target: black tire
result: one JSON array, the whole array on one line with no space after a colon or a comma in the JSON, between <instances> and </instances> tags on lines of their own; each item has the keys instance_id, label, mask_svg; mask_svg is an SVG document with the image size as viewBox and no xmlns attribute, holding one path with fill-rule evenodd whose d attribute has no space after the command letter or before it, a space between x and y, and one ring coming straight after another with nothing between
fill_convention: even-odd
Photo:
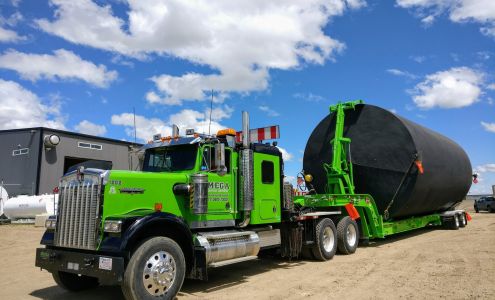
<instances>
[{"instance_id":1,"label":"black tire","mask_svg":"<svg viewBox=\"0 0 495 300\"><path fill-rule=\"evenodd\" d=\"M346 255L353 254L356 250L358 246L359 240L359 231L357 221L353 220L348 216L347 216L340 219L337 225L337 238L338 244L337 242L339 252Z\"/></svg>"},{"instance_id":2,"label":"black tire","mask_svg":"<svg viewBox=\"0 0 495 300\"><path fill-rule=\"evenodd\" d=\"M489 213L493 213L494 211L494 209L489 206L487 206L487 210Z\"/></svg>"},{"instance_id":3,"label":"black tire","mask_svg":"<svg viewBox=\"0 0 495 300\"><path fill-rule=\"evenodd\" d=\"M465 213L462 213L458 215L459 217L459 226L460 228L464 228L467 224L467 219Z\"/></svg>"},{"instance_id":4,"label":"black tire","mask_svg":"<svg viewBox=\"0 0 495 300\"><path fill-rule=\"evenodd\" d=\"M184 281L186 266L184 255L179 245L171 239L164 237L153 237L142 243L133 254L129 262L125 271L122 289L124 296L127 300L156 299L173 299L180 290ZM165 286L153 281L153 277L145 273L145 266L147 271L152 273L153 269L162 276L164 272L173 277L171 279L162 277L161 280L172 282L170 286ZM157 268L166 268L165 272L158 271Z\"/></svg>"},{"instance_id":5,"label":"black tire","mask_svg":"<svg viewBox=\"0 0 495 300\"><path fill-rule=\"evenodd\" d=\"M324 219L319 220L316 227L316 239L315 244L312 248L313 255L316 260L325 261L331 259L335 254L337 250L337 246L336 229L334 224L332 220L327 218L322 218ZM326 248L325 245L326 243L329 243Z\"/></svg>"},{"instance_id":6,"label":"black tire","mask_svg":"<svg viewBox=\"0 0 495 300\"><path fill-rule=\"evenodd\" d=\"M447 229L454 230L458 230L460 226L459 218L457 214L456 214L452 216L452 218L445 221L445 225Z\"/></svg>"},{"instance_id":7,"label":"black tire","mask_svg":"<svg viewBox=\"0 0 495 300\"><path fill-rule=\"evenodd\" d=\"M76 274L65 272L57 271L52 273L53 278L57 284L64 289L73 292L77 292L97 287L99 284L98 279L94 277L85 276L83 275L79 276Z\"/></svg>"}]
</instances>

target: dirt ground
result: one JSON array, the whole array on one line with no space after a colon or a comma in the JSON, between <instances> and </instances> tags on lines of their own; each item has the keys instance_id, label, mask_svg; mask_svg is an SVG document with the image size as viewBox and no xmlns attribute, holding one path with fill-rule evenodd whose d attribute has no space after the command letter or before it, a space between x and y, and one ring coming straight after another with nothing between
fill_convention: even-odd
<instances>
[{"instance_id":1,"label":"dirt ground","mask_svg":"<svg viewBox=\"0 0 495 300\"><path fill-rule=\"evenodd\" d=\"M399 298L428 299L435 298L458 299L495 299L495 214L483 213L475 214L472 210L472 202L465 201L460 207L468 209L473 218L466 228L455 231L436 229L424 229L376 242L367 247L359 247L356 254L348 256L338 255L328 262L300 261L287 261L279 258L269 257L216 269L210 273L210 282L186 280L178 299L331 299L335 298L358 299L395 299ZM25 225L0 225L0 299L75 299L123 299L119 287L103 287L75 294L67 292L56 286L49 273L34 267L35 249L38 245L43 229Z\"/></svg>"}]
</instances>

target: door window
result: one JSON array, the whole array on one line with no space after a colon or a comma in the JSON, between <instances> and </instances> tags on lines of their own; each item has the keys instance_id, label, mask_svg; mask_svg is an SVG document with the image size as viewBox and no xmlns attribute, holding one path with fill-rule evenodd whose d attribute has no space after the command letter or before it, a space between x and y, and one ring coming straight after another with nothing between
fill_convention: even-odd
<instances>
[{"instance_id":1,"label":"door window","mask_svg":"<svg viewBox=\"0 0 495 300\"><path fill-rule=\"evenodd\" d=\"M202 155L202 159L201 170L203 171L207 171L216 170L217 167L215 159L215 152L214 147L204 147L204 149ZM231 150L229 149L225 149L225 164L227 169L227 173L230 173L231 157Z\"/></svg>"},{"instance_id":2,"label":"door window","mask_svg":"<svg viewBox=\"0 0 495 300\"><path fill-rule=\"evenodd\" d=\"M269 161L262 161L261 167L262 175L262 183L267 184L273 184L274 180L274 166L273 162Z\"/></svg>"}]
</instances>

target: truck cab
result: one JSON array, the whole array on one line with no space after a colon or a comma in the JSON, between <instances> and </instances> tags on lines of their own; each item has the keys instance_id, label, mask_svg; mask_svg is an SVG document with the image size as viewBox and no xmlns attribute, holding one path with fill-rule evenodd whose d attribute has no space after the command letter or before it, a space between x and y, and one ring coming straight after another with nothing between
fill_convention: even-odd
<instances>
[{"instance_id":1,"label":"truck cab","mask_svg":"<svg viewBox=\"0 0 495 300\"><path fill-rule=\"evenodd\" d=\"M213 267L256 258L261 249L280 245L280 227L282 211L283 163L281 152L275 145L258 141L242 143L236 139L236 132L230 129L220 131L215 135L192 134L184 136L176 135L164 138L157 136L141 149L142 171L106 170L80 167L61 178L59 188L59 205L57 215L49 218L41 243L46 247L37 249L36 265L51 272L56 282L69 290L79 290L99 284L122 285L125 297L131 299L143 299L157 296L166 298L177 293L185 277L207 279L207 269Z\"/></svg>"}]
</instances>

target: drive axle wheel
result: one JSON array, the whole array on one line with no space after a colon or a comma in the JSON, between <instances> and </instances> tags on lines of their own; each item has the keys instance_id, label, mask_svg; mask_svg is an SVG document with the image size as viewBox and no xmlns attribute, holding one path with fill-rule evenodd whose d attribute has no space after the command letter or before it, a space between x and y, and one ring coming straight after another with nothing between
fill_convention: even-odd
<instances>
[{"instance_id":1,"label":"drive axle wheel","mask_svg":"<svg viewBox=\"0 0 495 300\"><path fill-rule=\"evenodd\" d=\"M353 220L348 216L341 218L337 225L337 233L338 249L340 253L345 254L351 254L355 252L357 248L359 239L359 232L357 222Z\"/></svg>"},{"instance_id":2,"label":"drive axle wheel","mask_svg":"<svg viewBox=\"0 0 495 300\"><path fill-rule=\"evenodd\" d=\"M332 220L327 218L320 219L316 227L316 242L312 249L313 254L316 260L323 261L331 259L335 255L337 248L336 229L334 224Z\"/></svg>"},{"instance_id":3,"label":"drive axle wheel","mask_svg":"<svg viewBox=\"0 0 495 300\"><path fill-rule=\"evenodd\" d=\"M125 272L122 288L125 298L129 300L146 299L173 299L180 289L184 280L185 274L185 258L179 245L174 241L165 237L155 237L146 241L135 251L130 260Z\"/></svg>"}]
</instances>

